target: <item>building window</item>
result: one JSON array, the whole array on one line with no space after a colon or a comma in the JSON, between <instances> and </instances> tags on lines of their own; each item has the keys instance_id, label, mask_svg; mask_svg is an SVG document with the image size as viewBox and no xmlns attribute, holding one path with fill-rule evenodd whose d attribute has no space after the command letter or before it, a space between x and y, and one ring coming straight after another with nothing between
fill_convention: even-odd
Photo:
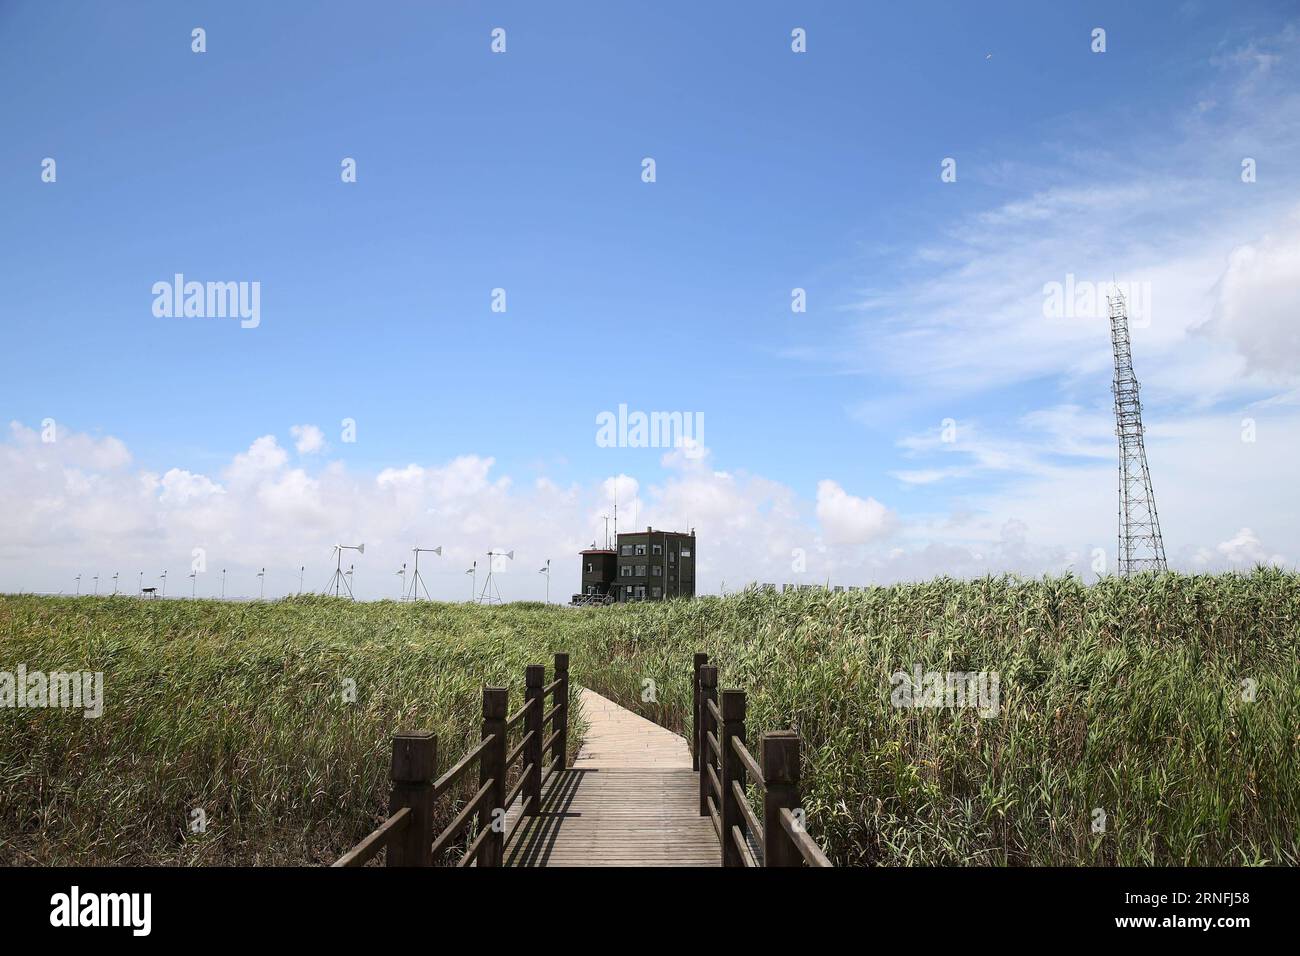
<instances>
[{"instance_id":1,"label":"building window","mask_svg":"<svg viewBox=\"0 0 1300 956\"><path fill-rule=\"evenodd\" d=\"M594 572L594 566L592 562L588 562L586 570L589 574Z\"/></svg>"},{"instance_id":2,"label":"building window","mask_svg":"<svg viewBox=\"0 0 1300 956\"><path fill-rule=\"evenodd\" d=\"M668 555L668 560L670 564L674 564L676 561L676 553L670 551Z\"/></svg>"},{"instance_id":3,"label":"building window","mask_svg":"<svg viewBox=\"0 0 1300 956\"><path fill-rule=\"evenodd\" d=\"M626 544L621 546L620 554L624 556L631 556L633 552L632 545Z\"/></svg>"},{"instance_id":4,"label":"building window","mask_svg":"<svg viewBox=\"0 0 1300 956\"><path fill-rule=\"evenodd\" d=\"M681 554L683 558L691 558L691 551L688 549L682 549Z\"/></svg>"},{"instance_id":5,"label":"building window","mask_svg":"<svg viewBox=\"0 0 1300 956\"><path fill-rule=\"evenodd\" d=\"M639 600L644 600L646 596L646 588L643 586L637 586L635 589L635 597Z\"/></svg>"},{"instance_id":6,"label":"building window","mask_svg":"<svg viewBox=\"0 0 1300 956\"><path fill-rule=\"evenodd\" d=\"M646 576L647 570L647 566L643 565L637 565L636 568L636 576L641 577Z\"/></svg>"},{"instance_id":7,"label":"building window","mask_svg":"<svg viewBox=\"0 0 1300 956\"><path fill-rule=\"evenodd\" d=\"M660 587L653 587L651 590L651 594L652 598L657 599L661 598L662 594L662 591Z\"/></svg>"},{"instance_id":8,"label":"building window","mask_svg":"<svg viewBox=\"0 0 1300 956\"><path fill-rule=\"evenodd\" d=\"M663 571L662 566L656 565L651 567L651 574L654 576L662 576Z\"/></svg>"},{"instance_id":9,"label":"building window","mask_svg":"<svg viewBox=\"0 0 1300 956\"><path fill-rule=\"evenodd\" d=\"M625 595L629 597L633 594L633 586L629 585L625 587Z\"/></svg>"},{"instance_id":10,"label":"building window","mask_svg":"<svg viewBox=\"0 0 1300 956\"><path fill-rule=\"evenodd\" d=\"M632 576L634 568L630 565L619 566L620 576L625 577Z\"/></svg>"},{"instance_id":11,"label":"building window","mask_svg":"<svg viewBox=\"0 0 1300 956\"><path fill-rule=\"evenodd\" d=\"M651 549L651 553L655 555L662 554L663 548L662 544L653 544Z\"/></svg>"},{"instance_id":12,"label":"building window","mask_svg":"<svg viewBox=\"0 0 1300 956\"><path fill-rule=\"evenodd\" d=\"M635 547L635 555L640 556L646 554L646 544L636 544Z\"/></svg>"}]
</instances>

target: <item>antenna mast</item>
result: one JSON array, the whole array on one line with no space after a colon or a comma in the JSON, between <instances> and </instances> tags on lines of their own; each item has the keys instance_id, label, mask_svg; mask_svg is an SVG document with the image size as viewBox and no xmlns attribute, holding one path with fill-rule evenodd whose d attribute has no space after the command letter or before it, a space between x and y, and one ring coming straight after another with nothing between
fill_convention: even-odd
<instances>
[{"instance_id":1,"label":"antenna mast","mask_svg":"<svg viewBox=\"0 0 1300 956\"><path fill-rule=\"evenodd\" d=\"M1144 571L1167 571L1166 558L1145 449L1138 382L1133 371L1127 309L1124 294L1117 289L1108 299L1115 368L1113 390L1118 442L1118 572L1122 577Z\"/></svg>"}]
</instances>

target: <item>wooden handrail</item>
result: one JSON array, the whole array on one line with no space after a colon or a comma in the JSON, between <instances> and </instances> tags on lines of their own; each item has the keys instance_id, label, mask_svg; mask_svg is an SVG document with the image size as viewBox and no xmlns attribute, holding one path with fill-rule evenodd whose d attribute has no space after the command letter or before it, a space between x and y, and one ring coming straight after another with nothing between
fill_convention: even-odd
<instances>
[{"instance_id":1,"label":"wooden handrail","mask_svg":"<svg viewBox=\"0 0 1300 956\"><path fill-rule=\"evenodd\" d=\"M739 826L732 826L730 834L743 865L748 868L756 868L758 864Z\"/></svg>"},{"instance_id":2,"label":"wooden handrail","mask_svg":"<svg viewBox=\"0 0 1300 956\"><path fill-rule=\"evenodd\" d=\"M508 718L506 722L508 728L513 728L518 721L524 718L534 703L534 699L528 699L519 710Z\"/></svg>"},{"instance_id":3,"label":"wooden handrail","mask_svg":"<svg viewBox=\"0 0 1300 956\"><path fill-rule=\"evenodd\" d=\"M503 808L508 812L514 803L527 781L526 772L521 774L519 778L506 797L503 804Z\"/></svg>"},{"instance_id":4,"label":"wooden handrail","mask_svg":"<svg viewBox=\"0 0 1300 956\"><path fill-rule=\"evenodd\" d=\"M485 749L491 745L496 739L495 735L483 740L473 748L455 765L434 783L435 799L443 795L458 781L460 777L470 766L472 761L481 756Z\"/></svg>"},{"instance_id":5,"label":"wooden handrail","mask_svg":"<svg viewBox=\"0 0 1300 956\"><path fill-rule=\"evenodd\" d=\"M762 785L764 781L760 767L741 739L733 738L731 742L734 751L741 761L751 782Z\"/></svg>"},{"instance_id":6,"label":"wooden handrail","mask_svg":"<svg viewBox=\"0 0 1300 956\"><path fill-rule=\"evenodd\" d=\"M748 833L753 836L761 850L763 843L763 835L762 826L752 808L744 789L738 781L732 780L733 793L737 800L738 807L745 821Z\"/></svg>"},{"instance_id":7,"label":"wooden handrail","mask_svg":"<svg viewBox=\"0 0 1300 956\"><path fill-rule=\"evenodd\" d=\"M523 752L529 741L532 736L532 732L530 730L511 751L506 760L507 766L513 766L515 762Z\"/></svg>"},{"instance_id":8,"label":"wooden handrail","mask_svg":"<svg viewBox=\"0 0 1300 956\"><path fill-rule=\"evenodd\" d=\"M542 780L566 766L569 699L568 654L555 654L555 680L545 685L543 665L527 666L525 701L520 710L508 718L508 691L504 688L483 688L483 720L480 740L436 781L437 738L428 732L401 732L393 737L391 813L378 827L331 865L335 867L360 867L387 848L387 866L431 865L471 826L477 813L477 831L456 865L502 866L505 847L525 816L540 813ZM435 839L432 829L434 801L452 791L476 761L480 769L478 790ZM507 835L503 817L522 792L526 798L522 811ZM509 729L521 720L526 720L526 732L517 746L507 754ZM522 754L526 761L513 787L507 791L509 769ZM554 694L555 706L543 716L543 702L547 694ZM553 755L550 765L543 769L543 758L548 750ZM544 728L549 721L553 732L543 741Z\"/></svg>"},{"instance_id":9,"label":"wooden handrail","mask_svg":"<svg viewBox=\"0 0 1300 956\"><path fill-rule=\"evenodd\" d=\"M718 838L723 867L834 866L802 825L803 815L799 802L800 739L794 731L765 732L760 739L760 761L746 747L746 694L740 690L717 690L717 667L706 663L708 656L698 652L694 658L693 710L696 722L692 730L693 764L699 771L700 816L708 816ZM748 800L747 783L753 783L763 791L761 815ZM761 862L754 853L754 845L760 850Z\"/></svg>"},{"instance_id":10,"label":"wooden handrail","mask_svg":"<svg viewBox=\"0 0 1300 956\"><path fill-rule=\"evenodd\" d=\"M439 835L432 845L432 856L436 859L440 853L448 847L453 839L459 836L468 826L474 814L480 809L483 802L490 794L494 780L488 780L462 809L453 820Z\"/></svg>"},{"instance_id":11,"label":"wooden handrail","mask_svg":"<svg viewBox=\"0 0 1300 956\"><path fill-rule=\"evenodd\" d=\"M810 866L821 867L830 867L834 866L804 829L789 808L782 808L780 812L780 818L782 826L805 860Z\"/></svg>"},{"instance_id":12,"label":"wooden handrail","mask_svg":"<svg viewBox=\"0 0 1300 956\"><path fill-rule=\"evenodd\" d=\"M403 807L388 818L351 850L346 853L330 866L337 868L361 867L389 845L390 841L401 835L411 822L411 807Z\"/></svg>"}]
</instances>

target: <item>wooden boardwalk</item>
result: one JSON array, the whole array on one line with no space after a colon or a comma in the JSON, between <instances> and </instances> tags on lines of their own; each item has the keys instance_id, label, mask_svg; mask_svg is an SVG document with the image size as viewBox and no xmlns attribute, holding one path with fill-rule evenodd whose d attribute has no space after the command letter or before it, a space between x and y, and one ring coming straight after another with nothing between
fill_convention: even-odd
<instances>
[{"instance_id":1,"label":"wooden boardwalk","mask_svg":"<svg viewBox=\"0 0 1300 956\"><path fill-rule=\"evenodd\" d=\"M506 853L506 865L530 867L589 866L720 866L718 841L709 818L699 814L699 783L685 739L583 687L576 695L588 725L587 733L572 768L551 773L544 784L540 814L524 821ZM507 817L507 830L513 823L517 810Z\"/></svg>"},{"instance_id":2,"label":"wooden boardwalk","mask_svg":"<svg viewBox=\"0 0 1300 956\"><path fill-rule=\"evenodd\" d=\"M583 687L575 694L569 680L569 654L555 653L553 679L548 684L543 664L525 666L523 706L509 714L509 688L484 686L480 741L438 776L438 737L427 731L397 731L393 737L389 814L372 832L331 864L337 868L363 867L383 853L387 867L430 866L452 859L458 867L640 866L831 867L830 860L804 828L799 785L800 739L792 729L760 733L757 757L747 746L745 691L717 688L717 669L703 652L693 655L692 747L681 737ZM436 803L468 785L477 770L477 789L440 832L434 829ZM572 767L567 766L567 737L573 703L585 714L587 731ZM750 789L759 791L751 805Z\"/></svg>"}]
</instances>

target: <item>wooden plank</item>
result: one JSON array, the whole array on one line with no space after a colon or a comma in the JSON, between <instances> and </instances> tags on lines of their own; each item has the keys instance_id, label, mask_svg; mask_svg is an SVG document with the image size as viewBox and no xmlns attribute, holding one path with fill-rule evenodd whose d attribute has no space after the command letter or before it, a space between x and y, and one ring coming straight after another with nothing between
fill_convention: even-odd
<instances>
[{"instance_id":1,"label":"wooden plank","mask_svg":"<svg viewBox=\"0 0 1300 956\"><path fill-rule=\"evenodd\" d=\"M684 738L584 688L575 696L589 728L572 769L555 771L544 784L538 815L520 820L518 808L507 812L507 829L518 823L506 852L506 866L719 866L719 847L709 819L698 813L698 777L691 769L691 755Z\"/></svg>"}]
</instances>

